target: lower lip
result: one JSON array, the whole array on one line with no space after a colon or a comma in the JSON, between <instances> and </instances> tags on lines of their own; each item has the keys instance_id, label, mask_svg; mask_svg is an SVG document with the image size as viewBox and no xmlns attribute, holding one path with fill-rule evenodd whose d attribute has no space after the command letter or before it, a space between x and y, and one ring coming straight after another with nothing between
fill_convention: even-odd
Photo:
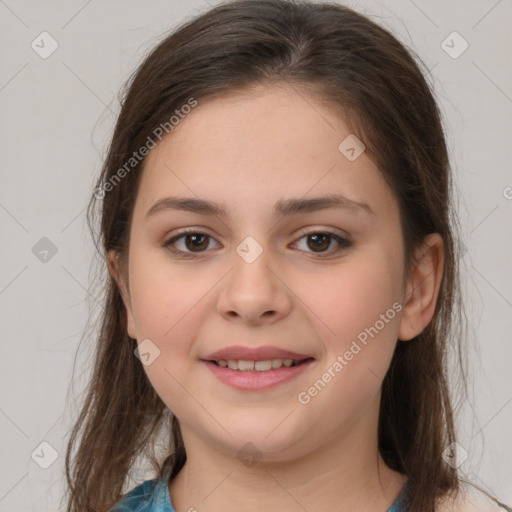
<instances>
[{"instance_id":1,"label":"lower lip","mask_svg":"<svg viewBox=\"0 0 512 512\"><path fill-rule=\"evenodd\" d=\"M227 367L220 367L210 361L202 361L213 373L221 382L237 389L251 391L257 391L272 388L280 384L300 375L302 373L314 363L314 359L310 359L299 365L290 367L282 367L277 369L260 372L261 371L245 371L233 370Z\"/></svg>"}]
</instances>

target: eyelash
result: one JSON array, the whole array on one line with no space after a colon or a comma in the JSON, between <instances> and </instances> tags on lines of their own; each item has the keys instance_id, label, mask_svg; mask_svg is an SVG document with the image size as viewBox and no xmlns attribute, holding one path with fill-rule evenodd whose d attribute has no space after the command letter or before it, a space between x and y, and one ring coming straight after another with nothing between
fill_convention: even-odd
<instances>
[{"instance_id":1,"label":"eyelash","mask_svg":"<svg viewBox=\"0 0 512 512\"><path fill-rule=\"evenodd\" d=\"M333 255L332 253L336 254L352 246L352 242L347 239L340 236L333 232L317 230L315 231L303 232L297 240L300 240L305 237L319 234L326 235L337 242L340 246L335 251L311 252L311 253L316 255L320 258L326 258ZM162 247L167 249L173 253L181 256L184 258L192 258L201 257L200 254L207 251L201 251L196 253L192 252L183 251L172 246L175 242L189 234L201 235L213 240L213 237L202 232L190 229L191 230L185 230L162 243ZM327 254L327 256L323 256L323 254Z\"/></svg>"}]
</instances>

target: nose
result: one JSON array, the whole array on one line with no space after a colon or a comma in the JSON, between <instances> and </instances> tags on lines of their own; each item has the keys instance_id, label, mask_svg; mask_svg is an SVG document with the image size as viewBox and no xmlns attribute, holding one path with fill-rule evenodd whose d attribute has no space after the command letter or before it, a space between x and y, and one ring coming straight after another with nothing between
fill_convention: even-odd
<instances>
[{"instance_id":1,"label":"nose","mask_svg":"<svg viewBox=\"0 0 512 512\"><path fill-rule=\"evenodd\" d=\"M270 257L270 251L265 249L254 261L249 262L235 252L233 259L234 264L232 269L223 281L223 285L218 299L217 308L219 314L230 321L236 321L248 325L254 326L266 324L272 324L287 316L291 308L291 291L277 265L273 264Z\"/></svg>"}]
</instances>

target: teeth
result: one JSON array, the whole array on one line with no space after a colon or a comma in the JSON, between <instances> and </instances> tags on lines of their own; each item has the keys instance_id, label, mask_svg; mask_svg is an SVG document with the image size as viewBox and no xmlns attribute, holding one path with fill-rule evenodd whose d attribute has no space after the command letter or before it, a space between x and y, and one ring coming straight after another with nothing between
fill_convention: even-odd
<instances>
[{"instance_id":1,"label":"teeth","mask_svg":"<svg viewBox=\"0 0 512 512\"><path fill-rule=\"evenodd\" d=\"M273 359L271 360L254 361L242 360L220 360L215 362L221 367L227 367L234 370L245 371L267 371L273 369L277 369L283 366L290 367L297 363L291 359Z\"/></svg>"},{"instance_id":2,"label":"teeth","mask_svg":"<svg viewBox=\"0 0 512 512\"><path fill-rule=\"evenodd\" d=\"M264 360L262 361L258 361L254 363L254 368L259 371L267 371L271 369L272 367L272 360Z\"/></svg>"},{"instance_id":3,"label":"teeth","mask_svg":"<svg viewBox=\"0 0 512 512\"><path fill-rule=\"evenodd\" d=\"M238 370L243 371L253 370L254 368L254 361L250 361L240 360L238 361L237 362L238 366Z\"/></svg>"}]
</instances>

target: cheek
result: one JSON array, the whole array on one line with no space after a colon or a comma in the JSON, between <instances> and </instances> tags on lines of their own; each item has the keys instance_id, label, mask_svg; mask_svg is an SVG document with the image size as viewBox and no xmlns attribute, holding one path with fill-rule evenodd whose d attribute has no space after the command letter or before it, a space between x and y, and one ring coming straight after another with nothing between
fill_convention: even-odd
<instances>
[{"instance_id":1,"label":"cheek","mask_svg":"<svg viewBox=\"0 0 512 512\"><path fill-rule=\"evenodd\" d=\"M184 391L184 387L195 396L199 396L201 391L194 388L195 382L189 377L197 371L197 360L200 348L196 342L210 336L211 332L201 333L206 318L215 308L216 286L224 273L204 268L201 272L193 270L193 265L182 265L169 263L158 251L146 251L142 249L133 251L130 262L130 287L132 295L132 308L137 329L139 343L147 338L158 348L154 350L159 355L148 365L144 365L144 370L155 390L167 406L177 414L186 414L186 404L190 404L190 396Z\"/></svg>"},{"instance_id":2,"label":"cheek","mask_svg":"<svg viewBox=\"0 0 512 512\"><path fill-rule=\"evenodd\" d=\"M328 293L318 295L319 309L328 313L322 316L331 330L323 337L327 352L324 365L319 371L319 376L322 381L322 372L328 372L324 379L329 381L326 392L319 391L317 406L328 407L329 402L341 408L332 410L335 416L344 408L354 414L377 393L391 361L397 340L400 313L402 306L400 302L401 269L400 264L389 263L383 258L358 262L338 274L332 274L329 284L323 284Z\"/></svg>"},{"instance_id":3,"label":"cheek","mask_svg":"<svg viewBox=\"0 0 512 512\"><path fill-rule=\"evenodd\" d=\"M173 338L178 344L182 337L173 335L184 325L183 319L194 315L194 308L200 307L205 291L208 287L203 274L201 279L188 269L182 266L174 264L166 260L165 249L158 248L153 249L134 249L130 257L130 288L132 295L132 308L139 336L154 339L159 345L169 338Z\"/></svg>"},{"instance_id":4,"label":"cheek","mask_svg":"<svg viewBox=\"0 0 512 512\"><path fill-rule=\"evenodd\" d=\"M164 403L176 414L181 417L188 410L186 405L190 398L184 390L190 388L187 378L194 370L194 363L191 354L191 348L197 336L199 322L198 315L206 303L204 296L205 292L204 287L195 285L189 280L185 282L180 281L176 269L172 274L167 270L165 274L156 269L144 272L140 271L133 279L133 309L139 337L138 343L148 339L152 342L148 345L155 354L150 363L142 366L151 384Z\"/></svg>"},{"instance_id":5,"label":"cheek","mask_svg":"<svg viewBox=\"0 0 512 512\"><path fill-rule=\"evenodd\" d=\"M381 258L381 262L367 258L343 263L311 278L305 278L295 284L294 290L307 306L306 311L311 313L310 319L319 327L319 336L326 344L328 349L336 350L341 349L359 334L379 321L381 314L385 314L400 297L400 268L396 265L389 265ZM389 331L388 326L397 324L397 317L393 309L388 316L385 331Z\"/></svg>"},{"instance_id":6,"label":"cheek","mask_svg":"<svg viewBox=\"0 0 512 512\"><path fill-rule=\"evenodd\" d=\"M362 330L359 336L332 339L325 358L317 370L299 391L296 398L300 408L312 417L318 418L326 430L326 435L344 425L348 425L367 413L378 414L378 399L382 383L390 364L396 342L396 328L390 322L381 331L373 330L373 323L367 331Z\"/></svg>"},{"instance_id":7,"label":"cheek","mask_svg":"<svg viewBox=\"0 0 512 512\"><path fill-rule=\"evenodd\" d=\"M379 260L362 258L326 275L325 279L317 280L317 292L308 296L308 302L321 322L315 321L326 352L311 384L311 395L306 388L304 401L310 400L313 409L323 410L328 417L332 413L333 422L343 410L349 415L356 414L378 392L391 360L396 344L401 306L399 302L400 278L400 265L390 264L382 256Z\"/></svg>"}]
</instances>

